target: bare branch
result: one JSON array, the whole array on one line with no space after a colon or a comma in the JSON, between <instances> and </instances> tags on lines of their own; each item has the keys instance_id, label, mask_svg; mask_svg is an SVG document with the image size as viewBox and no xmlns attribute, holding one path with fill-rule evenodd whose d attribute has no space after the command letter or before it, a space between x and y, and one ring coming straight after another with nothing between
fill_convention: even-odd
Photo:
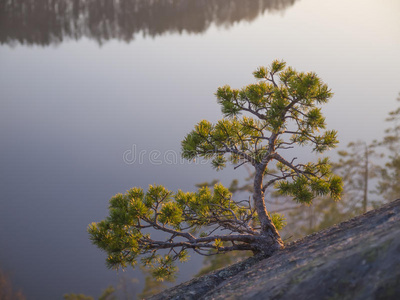
<instances>
[{"instance_id":1,"label":"bare branch","mask_svg":"<svg viewBox=\"0 0 400 300\"><path fill-rule=\"evenodd\" d=\"M245 164L249 162L250 161L245 161L243 162L238 165L233 168L236 169Z\"/></svg>"},{"instance_id":2,"label":"bare branch","mask_svg":"<svg viewBox=\"0 0 400 300\"><path fill-rule=\"evenodd\" d=\"M303 171L299 169L291 163L286 160L281 156L277 153L275 153L272 155L272 159L273 158L285 165L296 172L299 177L301 174L307 177L307 175Z\"/></svg>"},{"instance_id":3,"label":"bare branch","mask_svg":"<svg viewBox=\"0 0 400 300\"><path fill-rule=\"evenodd\" d=\"M289 174L282 176L269 180L263 187L263 191L264 193L266 189L270 186L274 184L275 182L286 179L287 178L292 176L292 174Z\"/></svg>"},{"instance_id":4,"label":"bare branch","mask_svg":"<svg viewBox=\"0 0 400 300\"><path fill-rule=\"evenodd\" d=\"M143 220L152 225L153 228L158 229L165 232L186 238L189 240L192 240L196 238L191 234L188 232L181 232L171 229L164 227L166 226L161 226L157 223L153 222L147 218L143 216Z\"/></svg>"},{"instance_id":5,"label":"bare branch","mask_svg":"<svg viewBox=\"0 0 400 300\"><path fill-rule=\"evenodd\" d=\"M236 149L231 148L226 145L226 143L221 142L224 146L225 147L225 151L229 153L233 153L238 155L252 163L254 166L256 162L255 161L251 156L244 152L240 151Z\"/></svg>"}]
</instances>

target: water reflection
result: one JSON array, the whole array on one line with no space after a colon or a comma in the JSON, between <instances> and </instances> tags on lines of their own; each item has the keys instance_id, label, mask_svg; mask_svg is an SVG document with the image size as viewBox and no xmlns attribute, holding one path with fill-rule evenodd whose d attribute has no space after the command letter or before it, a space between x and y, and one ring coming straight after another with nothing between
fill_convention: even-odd
<instances>
[{"instance_id":1,"label":"water reflection","mask_svg":"<svg viewBox=\"0 0 400 300\"><path fill-rule=\"evenodd\" d=\"M46 45L59 43L66 39L78 39L85 37L96 40L100 44L111 39L117 39L129 42L140 32L153 37L167 33L181 33L185 31L192 33L203 33L211 24L227 27L242 20L251 21L264 12L275 12L282 11L291 6L298 0L198 0L193 1L185 0L45 0L12 0L0 2L0 43L14 44L18 43L32 45Z\"/></svg>"}]
</instances>

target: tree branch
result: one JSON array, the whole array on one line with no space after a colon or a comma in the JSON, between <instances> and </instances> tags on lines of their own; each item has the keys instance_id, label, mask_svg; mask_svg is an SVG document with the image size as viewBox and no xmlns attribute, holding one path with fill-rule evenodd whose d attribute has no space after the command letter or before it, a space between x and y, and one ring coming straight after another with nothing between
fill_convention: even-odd
<instances>
[{"instance_id":1,"label":"tree branch","mask_svg":"<svg viewBox=\"0 0 400 300\"><path fill-rule=\"evenodd\" d=\"M307 175L305 175L305 172L299 169L291 163L286 160L281 156L277 153L274 153L272 156L273 159L275 159L288 167L296 172L299 177L301 174L307 177L308 179Z\"/></svg>"}]
</instances>

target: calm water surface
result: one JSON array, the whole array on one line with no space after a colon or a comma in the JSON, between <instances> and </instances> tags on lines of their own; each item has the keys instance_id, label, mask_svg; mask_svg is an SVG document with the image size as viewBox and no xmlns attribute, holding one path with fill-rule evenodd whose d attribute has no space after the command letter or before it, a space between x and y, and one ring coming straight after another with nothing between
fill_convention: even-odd
<instances>
[{"instance_id":1,"label":"calm water surface","mask_svg":"<svg viewBox=\"0 0 400 300\"><path fill-rule=\"evenodd\" d=\"M0 267L11 272L14 284L22 289L29 299L61 299L65 292L85 293L96 296L109 284L117 284L122 275L106 269L104 262L105 255L90 244L86 231L88 223L102 219L107 213L107 202L112 195L134 186L146 187L152 183L164 184L170 189L195 190L193 184L218 177L226 184L233 178L245 176L245 170L228 168L217 174L207 165L178 162L180 142L200 119L215 121L221 116L213 95L217 87L227 83L238 88L253 81L251 73L257 66L269 64L275 58L283 59L299 70L317 72L335 92L335 97L324 108L329 128L338 129L342 148L350 141L358 139L370 141L383 135L386 113L396 107L395 99L400 89L400 2L396 0L325 0L243 1L239 0L179 1L137 1L133 0L105 1L62 0L38 1L10 0L0 4L0 237ZM201 258L192 258L191 262L182 266L178 282L190 278L201 266ZM140 278L139 290L143 283L140 272L130 271L125 276Z\"/></svg>"}]
</instances>

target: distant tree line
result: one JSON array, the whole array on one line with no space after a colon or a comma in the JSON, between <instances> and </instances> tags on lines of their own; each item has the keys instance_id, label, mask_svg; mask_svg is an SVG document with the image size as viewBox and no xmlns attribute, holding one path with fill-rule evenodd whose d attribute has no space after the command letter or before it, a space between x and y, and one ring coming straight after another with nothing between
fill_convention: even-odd
<instances>
[{"instance_id":1,"label":"distant tree line","mask_svg":"<svg viewBox=\"0 0 400 300\"><path fill-rule=\"evenodd\" d=\"M133 40L136 34L141 33L153 37L162 35L166 33L181 33L185 31L191 33L202 33L212 25L228 27L239 21L251 21L261 14L267 11L273 12L283 10L294 4L298 0L253 0L249 1L235 0L198 0L194 1L178 0L157 0L153 1L141 0L62 0L40 1L12 0L10 1L0 1L0 44L7 43L18 43L32 45L43 45L56 44L69 39L78 39L85 37L96 40L100 44L112 39L117 39L129 42Z\"/></svg>"}]
</instances>

